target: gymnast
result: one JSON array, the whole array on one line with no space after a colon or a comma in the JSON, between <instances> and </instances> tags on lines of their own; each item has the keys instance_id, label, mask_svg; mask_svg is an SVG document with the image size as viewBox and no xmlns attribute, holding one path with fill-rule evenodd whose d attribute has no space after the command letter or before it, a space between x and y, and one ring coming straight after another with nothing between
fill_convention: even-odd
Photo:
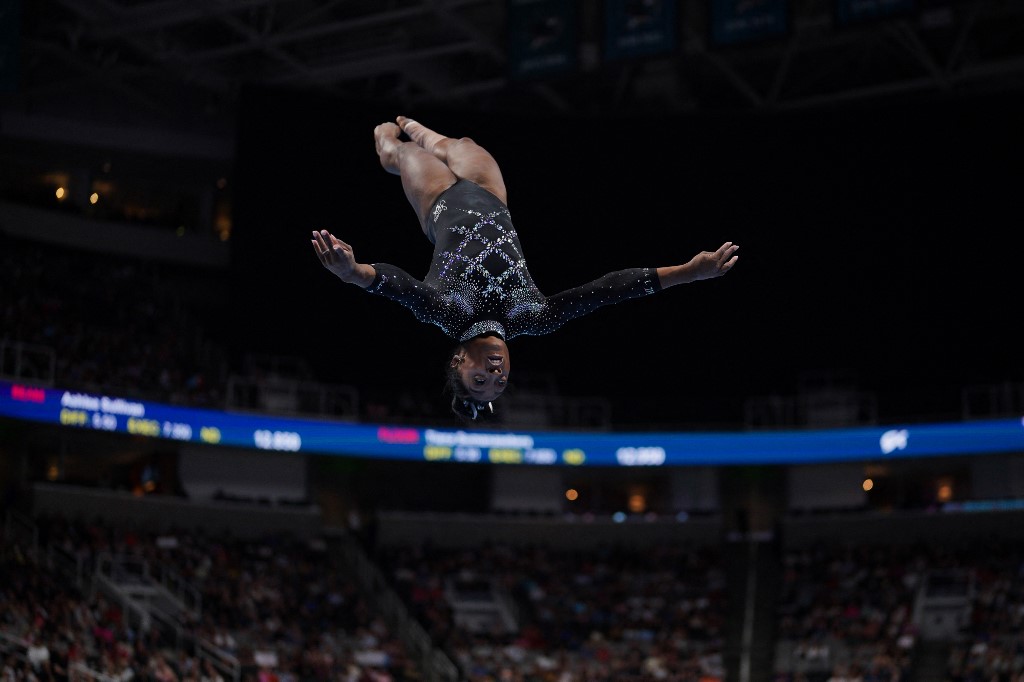
<instances>
[{"instance_id":1,"label":"gymnast","mask_svg":"<svg viewBox=\"0 0 1024 682\"><path fill-rule=\"evenodd\" d=\"M312 246L322 265L341 280L390 299L410 309L418 320L437 326L458 344L447 358L446 389L452 397L451 408L462 419L473 420L492 407L508 385L511 366L507 342L518 335L549 335L567 322L607 305L646 296L676 285L719 277L730 271L738 261L737 245L727 241L714 251L702 251L682 265L623 269L551 296L544 296L531 278L507 204L506 188L498 164L489 152L468 137L448 138L409 118L399 115L394 122L384 122L374 129L376 152L385 171L400 176L404 193L416 213L425 236L434 246L430 269L422 280L388 263L363 263L356 261L352 246L326 230L313 231Z\"/></svg>"}]
</instances>

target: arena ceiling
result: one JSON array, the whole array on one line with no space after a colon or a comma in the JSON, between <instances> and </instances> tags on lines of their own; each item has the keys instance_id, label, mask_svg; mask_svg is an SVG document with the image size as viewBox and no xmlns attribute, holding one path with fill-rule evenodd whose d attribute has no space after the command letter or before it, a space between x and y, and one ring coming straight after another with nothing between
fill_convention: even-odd
<instances>
[{"instance_id":1,"label":"arena ceiling","mask_svg":"<svg viewBox=\"0 0 1024 682\"><path fill-rule=\"evenodd\" d=\"M505 0L82 0L21 0L22 26L17 88L8 105L25 112L70 112L122 120L128 117L202 129L230 123L242 88L249 84L324 92L354 101L387 101L401 106L442 105L472 110L602 114L628 111L777 110L892 98L1020 89L1024 82L1024 4L1018 0L978 0L968 3L922 0L914 13L838 30L832 17L833 0L792 0L789 34L757 45L712 49L705 34L708 0L679 0L682 33L671 56L604 64L600 58L600 1L579 2L581 66L572 75L555 80L510 79Z\"/></svg>"}]
</instances>

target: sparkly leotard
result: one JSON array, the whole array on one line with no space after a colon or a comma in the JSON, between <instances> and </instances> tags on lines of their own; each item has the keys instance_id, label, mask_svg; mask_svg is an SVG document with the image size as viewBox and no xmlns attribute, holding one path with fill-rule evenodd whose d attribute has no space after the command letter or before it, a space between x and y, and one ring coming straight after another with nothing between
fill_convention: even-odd
<instances>
[{"instance_id":1,"label":"sparkly leotard","mask_svg":"<svg viewBox=\"0 0 1024 682\"><path fill-rule=\"evenodd\" d=\"M431 267L422 282L396 266L384 263L373 263L377 275L366 291L389 298L410 309L418 320L436 325L448 336L461 342L488 332L496 333L506 340L519 335L541 335L551 333L570 320L587 314L603 306L655 293L662 288L654 268L632 268L609 273L591 282L551 296L544 296L531 278L507 207L493 194L472 182L460 179L457 183L442 193L432 208L427 227L435 242Z\"/></svg>"}]
</instances>

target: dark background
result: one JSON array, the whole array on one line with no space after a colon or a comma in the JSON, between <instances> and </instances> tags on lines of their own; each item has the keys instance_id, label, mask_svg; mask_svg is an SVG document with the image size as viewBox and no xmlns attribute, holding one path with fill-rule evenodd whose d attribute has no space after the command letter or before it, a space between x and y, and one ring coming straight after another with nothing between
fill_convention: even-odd
<instances>
[{"instance_id":1,"label":"dark background","mask_svg":"<svg viewBox=\"0 0 1024 682\"><path fill-rule=\"evenodd\" d=\"M543 293L552 294L622 267L675 265L730 240L740 245L738 266L728 275L604 309L544 337L519 337L512 341L513 384L536 373L551 375L565 396L605 395L614 400L615 424L739 424L748 397L795 394L810 375L840 373L877 396L879 420L956 418L964 385L1020 381L1020 212L1024 98L1021 93L922 100L795 112L749 112L589 117L465 112L440 107L411 111L284 90L248 88L239 107L232 275L233 317L228 318L241 352L295 353L306 358L323 381L362 385L367 392L442 391L444 359L454 343L398 305L340 282L318 265L309 242L311 229L327 228L353 245L358 260L391 262L422 278L432 254L397 179L380 168L371 138L374 125L404 113L447 135L472 137L496 156L508 186L509 206L533 276Z\"/></svg>"}]
</instances>

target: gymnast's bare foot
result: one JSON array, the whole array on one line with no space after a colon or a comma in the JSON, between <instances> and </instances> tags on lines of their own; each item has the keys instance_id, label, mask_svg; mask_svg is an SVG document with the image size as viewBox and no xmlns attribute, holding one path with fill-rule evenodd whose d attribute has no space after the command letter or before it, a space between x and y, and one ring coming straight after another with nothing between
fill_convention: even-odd
<instances>
[{"instance_id":1,"label":"gymnast's bare foot","mask_svg":"<svg viewBox=\"0 0 1024 682\"><path fill-rule=\"evenodd\" d=\"M404 116L397 116L396 120L402 131L406 133L412 141L429 152L443 159L446 145L442 145L450 139L434 131L414 120Z\"/></svg>"},{"instance_id":2,"label":"gymnast's bare foot","mask_svg":"<svg viewBox=\"0 0 1024 682\"><path fill-rule=\"evenodd\" d=\"M378 125L374 130L375 147L382 167L389 173L399 175L398 154L399 146L403 143L398 139L402 131L395 123L388 122Z\"/></svg>"}]
</instances>

